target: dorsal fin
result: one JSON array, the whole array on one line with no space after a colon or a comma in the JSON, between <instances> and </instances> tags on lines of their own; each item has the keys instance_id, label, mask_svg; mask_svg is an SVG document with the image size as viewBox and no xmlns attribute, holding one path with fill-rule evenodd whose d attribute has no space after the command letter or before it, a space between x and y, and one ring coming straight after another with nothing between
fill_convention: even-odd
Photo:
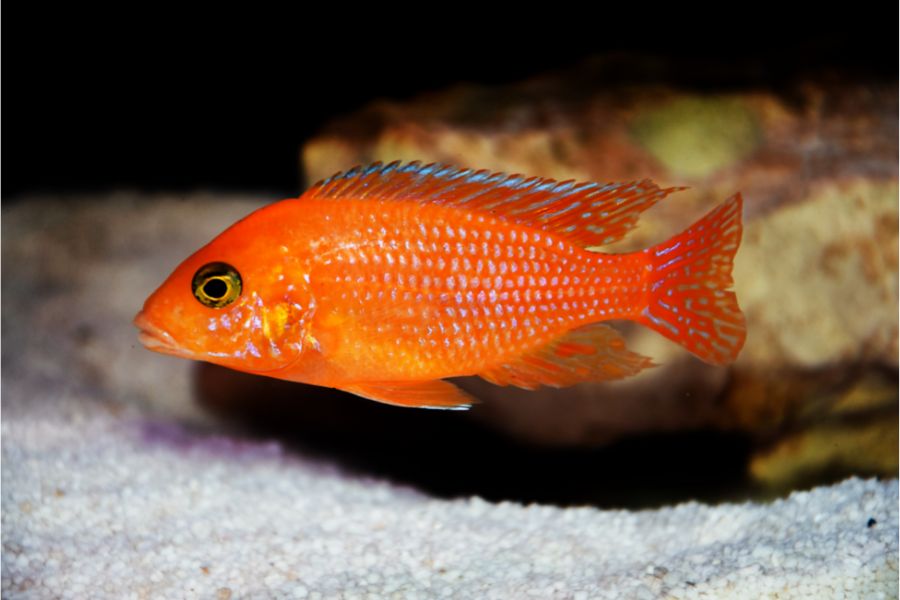
<instances>
[{"instance_id":1,"label":"dorsal fin","mask_svg":"<svg viewBox=\"0 0 900 600\"><path fill-rule=\"evenodd\" d=\"M660 188L650 180L624 183L577 183L572 180L561 182L551 179L460 168L436 163L424 165L417 161L405 164L398 161L385 165L379 162L366 167L357 167L337 174L311 187L302 197L338 199L368 199L424 202L488 212L495 216L555 233L581 246L599 246L619 240L634 227L640 214L670 193L684 188Z\"/></svg>"}]
</instances>

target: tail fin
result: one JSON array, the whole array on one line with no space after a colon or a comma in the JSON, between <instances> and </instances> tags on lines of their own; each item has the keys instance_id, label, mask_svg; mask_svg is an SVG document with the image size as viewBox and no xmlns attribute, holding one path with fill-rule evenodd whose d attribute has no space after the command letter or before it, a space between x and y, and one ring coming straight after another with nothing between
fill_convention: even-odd
<instances>
[{"instance_id":1,"label":"tail fin","mask_svg":"<svg viewBox=\"0 0 900 600\"><path fill-rule=\"evenodd\" d=\"M724 202L684 232L659 245L645 250L652 267L649 300L639 321L672 340L677 342L707 363L719 365L734 361L743 346L746 337L745 320L733 291L728 291L733 282L731 274L733 259L741 240L742 226L741 221L742 199L739 193Z\"/></svg>"}]
</instances>

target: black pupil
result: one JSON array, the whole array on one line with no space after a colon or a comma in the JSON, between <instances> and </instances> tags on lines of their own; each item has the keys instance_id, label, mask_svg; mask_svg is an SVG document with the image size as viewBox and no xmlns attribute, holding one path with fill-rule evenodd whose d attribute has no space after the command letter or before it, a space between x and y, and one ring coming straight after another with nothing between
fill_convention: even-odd
<instances>
[{"instance_id":1,"label":"black pupil","mask_svg":"<svg viewBox=\"0 0 900 600\"><path fill-rule=\"evenodd\" d=\"M209 297L213 299L220 299L225 296L228 290L227 284L222 280L218 278L213 278L204 283L203 288L203 292Z\"/></svg>"}]
</instances>

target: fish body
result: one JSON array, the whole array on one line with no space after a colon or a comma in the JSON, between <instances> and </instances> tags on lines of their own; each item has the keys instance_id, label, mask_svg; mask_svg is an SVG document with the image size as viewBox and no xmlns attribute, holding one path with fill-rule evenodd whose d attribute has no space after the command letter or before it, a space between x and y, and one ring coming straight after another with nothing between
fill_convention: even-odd
<instances>
[{"instance_id":1,"label":"fish body","mask_svg":"<svg viewBox=\"0 0 900 600\"><path fill-rule=\"evenodd\" d=\"M639 214L677 188L661 189L649 181L620 184L580 184L431 165L390 163L341 173L311 188L303 196L264 207L241 220L181 264L147 302L135 322L142 329L141 340L151 349L282 379L338 388L378 401L403 405L449 408L467 407L473 399L443 378L476 374L494 383L531 389L626 377L652 365L650 360L626 349L621 335L601 322L622 319L640 322L675 340L708 363L723 364L734 360L744 341L744 321L733 292L728 291L732 259L741 238L741 198L735 195L685 232L653 248L623 255L586 250L620 239L636 224Z\"/></svg>"}]
</instances>

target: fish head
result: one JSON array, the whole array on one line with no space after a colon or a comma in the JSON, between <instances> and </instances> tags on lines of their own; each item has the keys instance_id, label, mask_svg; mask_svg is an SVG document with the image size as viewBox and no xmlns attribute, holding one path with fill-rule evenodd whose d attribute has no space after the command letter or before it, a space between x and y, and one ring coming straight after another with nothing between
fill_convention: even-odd
<instances>
[{"instance_id":1,"label":"fish head","mask_svg":"<svg viewBox=\"0 0 900 600\"><path fill-rule=\"evenodd\" d=\"M249 236L239 227L232 227L184 261L145 302L133 323L140 329L139 340L150 350L185 358L204 361L251 373L273 374L297 363L307 349L307 330L314 303L302 267L284 246L273 244L271 238Z\"/></svg>"}]
</instances>

